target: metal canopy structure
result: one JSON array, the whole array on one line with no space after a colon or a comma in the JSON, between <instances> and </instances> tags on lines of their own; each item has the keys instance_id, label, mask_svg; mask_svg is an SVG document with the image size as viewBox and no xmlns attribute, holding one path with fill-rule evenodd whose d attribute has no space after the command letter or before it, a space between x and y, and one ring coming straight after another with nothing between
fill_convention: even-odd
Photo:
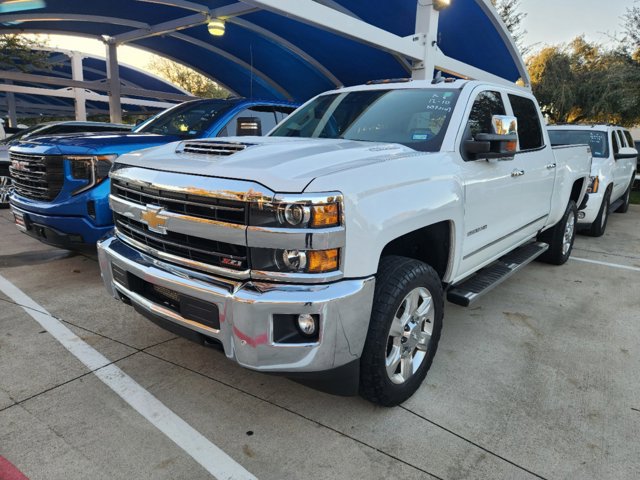
<instances>
[{"instance_id":1,"label":"metal canopy structure","mask_svg":"<svg viewBox=\"0 0 640 480\"><path fill-rule=\"evenodd\" d=\"M320 92L344 85L354 85L373 79L406 77L431 78L434 69L465 78L480 78L512 83L521 78L528 85L528 77L520 53L489 0L451 0L449 8L439 9L447 0L241 0L111 0L107 2L70 2L66 0L47 0L44 8L17 13L0 15L0 32L54 33L97 37L106 43L111 79L117 74L117 45L127 44L179 61L216 80L240 96L303 101ZM223 20L225 27L224 35L213 37L206 26L212 20ZM110 90L112 115L120 109L118 87Z\"/></svg>"},{"instance_id":2,"label":"metal canopy structure","mask_svg":"<svg viewBox=\"0 0 640 480\"><path fill-rule=\"evenodd\" d=\"M105 59L88 54L56 49L52 49L49 53L48 62L51 66L51 70L41 69L25 74L17 70L11 71L0 71L0 116L9 116L14 124L16 117L45 116L64 116L75 115L78 120L86 120L87 115L109 115L109 97L105 92L109 91L107 79L107 66ZM163 79L131 66L119 65L120 85L131 94L121 100L128 113L141 114L149 114L173 105L178 101L190 98L189 94Z\"/></svg>"}]
</instances>

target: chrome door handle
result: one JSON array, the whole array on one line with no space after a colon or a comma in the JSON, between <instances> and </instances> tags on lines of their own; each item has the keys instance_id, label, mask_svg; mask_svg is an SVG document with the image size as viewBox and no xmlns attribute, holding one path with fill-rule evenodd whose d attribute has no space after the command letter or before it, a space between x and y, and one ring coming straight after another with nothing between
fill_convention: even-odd
<instances>
[{"instance_id":1,"label":"chrome door handle","mask_svg":"<svg viewBox=\"0 0 640 480\"><path fill-rule=\"evenodd\" d=\"M546 165L546 168L549 169L554 169L558 166L557 165L556 163L554 163Z\"/></svg>"},{"instance_id":2,"label":"chrome door handle","mask_svg":"<svg viewBox=\"0 0 640 480\"><path fill-rule=\"evenodd\" d=\"M525 171L524 170L520 170L516 169L517 170L513 170L511 174L512 177L519 177L525 175Z\"/></svg>"}]
</instances>

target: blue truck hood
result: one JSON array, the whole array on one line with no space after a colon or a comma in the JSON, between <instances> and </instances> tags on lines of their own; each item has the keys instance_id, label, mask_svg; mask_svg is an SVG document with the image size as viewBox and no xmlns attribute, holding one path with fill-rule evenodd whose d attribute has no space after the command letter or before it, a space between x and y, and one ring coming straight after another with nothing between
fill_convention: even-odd
<instances>
[{"instance_id":1,"label":"blue truck hood","mask_svg":"<svg viewBox=\"0 0 640 480\"><path fill-rule=\"evenodd\" d=\"M49 136L39 137L31 141L22 142L13 149L27 153L33 153L53 155L112 154L122 154L137 150L158 146L179 140L177 136L142 133L124 132L120 133L90 133L79 135Z\"/></svg>"}]
</instances>

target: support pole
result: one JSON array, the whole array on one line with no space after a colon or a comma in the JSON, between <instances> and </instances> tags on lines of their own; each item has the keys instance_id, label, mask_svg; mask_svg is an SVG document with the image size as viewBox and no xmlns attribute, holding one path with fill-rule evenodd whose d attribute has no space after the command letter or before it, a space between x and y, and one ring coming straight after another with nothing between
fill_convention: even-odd
<instances>
[{"instance_id":1,"label":"support pole","mask_svg":"<svg viewBox=\"0 0 640 480\"><path fill-rule=\"evenodd\" d=\"M103 37L105 42L106 48L107 77L109 86L109 101L110 121L113 123L122 123L121 93L121 87L117 54L117 45L115 41L112 37Z\"/></svg>"},{"instance_id":2,"label":"support pole","mask_svg":"<svg viewBox=\"0 0 640 480\"><path fill-rule=\"evenodd\" d=\"M87 121L85 88L74 88L75 98L75 119L78 121ZM73 52L70 56L71 62L72 78L73 80L82 81L84 80L83 71L83 56L77 52Z\"/></svg>"},{"instance_id":3,"label":"support pole","mask_svg":"<svg viewBox=\"0 0 640 480\"><path fill-rule=\"evenodd\" d=\"M13 128L17 128L17 122L16 103L15 94L9 91L6 95L8 113L9 127ZM5 83L12 84L10 80Z\"/></svg>"},{"instance_id":4,"label":"support pole","mask_svg":"<svg viewBox=\"0 0 640 480\"><path fill-rule=\"evenodd\" d=\"M414 61L412 69L412 78L418 80L432 80L436 66L436 59L438 51L439 12L433 6L433 1L417 1L416 24L416 35L423 35L421 40L425 48L423 61Z\"/></svg>"}]
</instances>

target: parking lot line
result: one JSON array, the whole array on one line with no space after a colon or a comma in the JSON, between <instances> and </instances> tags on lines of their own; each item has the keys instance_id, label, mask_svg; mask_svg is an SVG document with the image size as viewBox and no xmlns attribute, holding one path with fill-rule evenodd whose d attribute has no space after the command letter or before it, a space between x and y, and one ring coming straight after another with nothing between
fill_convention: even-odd
<instances>
[{"instance_id":1,"label":"parking lot line","mask_svg":"<svg viewBox=\"0 0 640 480\"><path fill-rule=\"evenodd\" d=\"M0 291L22 307L24 311L34 319L104 383L133 408L189 455L211 474L218 479L256 479L253 475L192 427L99 352L85 342L7 279L0 275Z\"/></svg>"},{"instance_id":2,"label":"parking lot line","mask_svg":"<svg viewBox=\"0 0 640 480\"><path fill-rule=\"evenodd\" d=\"M0 455L0 480L28 480L28 478L21 473L15 466L6 459Z\"/></svg>"},{"instance_id":3,"label":"parking lot line","mask_svg":"<svg viewBox=\"0 0 640 480\"><path fill-rule=\"evenodd\" d=\"M571 257L571 260L587 263L595 264L599 265L604 266L626 270L640 272L640 268L638 267L629 266L611 263L581 258L575 257Z\"/></svg>"}]
</instances>

